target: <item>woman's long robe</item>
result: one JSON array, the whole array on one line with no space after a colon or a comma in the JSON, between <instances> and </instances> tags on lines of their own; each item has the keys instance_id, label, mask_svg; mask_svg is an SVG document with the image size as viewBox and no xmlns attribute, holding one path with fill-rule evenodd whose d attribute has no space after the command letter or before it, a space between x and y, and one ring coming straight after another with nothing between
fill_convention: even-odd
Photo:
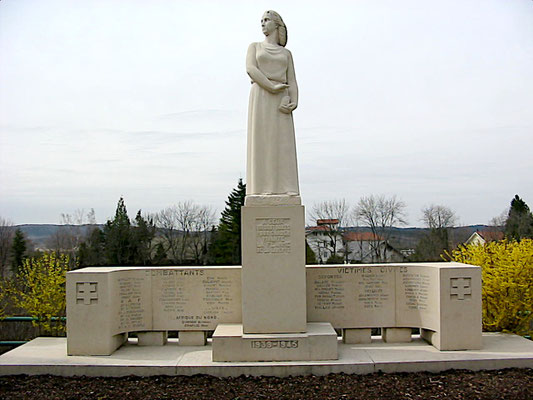
<instances>
[{"instance_id":1,"label":"woman's long robe","mask_svg":"<svg viewBox=\"0 0 533 400\"><path fill-rule=\"evenodd\" d=\"M253 82L250 94L248 120L247 147L247 195L299 195L296 149L294 127L292 113L288 114L281 112L279 108L282 101L288 94L288 89L274 95ZM283 47L260 42L255 44L257 67L269 80L280 83L288 83L287 74L290 63L292 68L292 57L289 51Z\"/></svg>"}]
</instances>

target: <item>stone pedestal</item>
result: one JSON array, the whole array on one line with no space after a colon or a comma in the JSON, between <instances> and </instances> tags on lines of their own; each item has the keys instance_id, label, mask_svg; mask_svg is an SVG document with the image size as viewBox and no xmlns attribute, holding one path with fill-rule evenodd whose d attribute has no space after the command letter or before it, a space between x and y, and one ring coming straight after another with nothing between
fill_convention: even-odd
<instances>
[{"instance_id":1,"label":"stone pedestal","mask_svg":"<svg viewBox=\"0 0 533 400\"><path fill-rule=\"evenodd\" d=\"M371 343L371 328L361 328L359 329L342 329L342 335L343 343L348 344L367 344Z\"/></svg>"},{"instance_id":2,"label":"stone pedestal","mask_svg":"<svg viewBox=\"0 0 533 400\"><path fill-rule=\"evenodd\" d=\"M307 323L306 310L305 234L304 207L300 205L278 205L274 206L242 206L242 314L243 333L290 333L305 332Z\"/></svg>"},{"instance_id":3,"label":"stone pedestal","mask_svg":"<svg viewBox=\"0 0 533 400\"><path fill-rule=\"evenodd\" d=\"M181 346L203 346L207 343L207 338L206 331L179 331L178 336L179 339L178 344Z\"/></svg>"},{"instance_id":4,"label":"stone pedestal","mask_svg":"<svg viewBox=\"0 0 533 400\"><path fill-rule=\"evenodd\" d=\"M412 332L411 328L382 328L382 338L384 342L389 343L407 343L411 342L412 336Z\"/></svg>"},{"instance_id":5,"label":"stone pedestal","mask_svg":"<svg viewBox=\"0 0 533 400\"><path fill-rule=\"evenodd\" d=\"M168 341L168 331L153 331L149 332L137 332L138 342L138 346L161 346L165 345Z\"/></svg>"},{"instance_id":6,"label":"stone pedestal","mask_svg":"<svg viewBox=\"0 0 533 400\"><path fill-rule=\"evenodd\" d=\"M305 242L305 223L304 208L300 203L300 198L296 196L247 196L245 206L241 208L242 219L242 324L219 324L213 335L213 361L304 361L337 359L337 335L331 324L327 322L307 323L306 291Z\"/></svg>"},{"instance_id":7,"label":"stone pedestal","mask_svg":"<svg viewBox=\"0 0 533 400\"><path fill-rule=\"evenodd\" d=\"M213 335L213 361L301 361L334 360L338 358L337 347L337 335L330 323L308 323L306 327L306 333L264 334L249 334L243 333L243 326L239 324L219 324Z\"/></svg>"}]
</instances>

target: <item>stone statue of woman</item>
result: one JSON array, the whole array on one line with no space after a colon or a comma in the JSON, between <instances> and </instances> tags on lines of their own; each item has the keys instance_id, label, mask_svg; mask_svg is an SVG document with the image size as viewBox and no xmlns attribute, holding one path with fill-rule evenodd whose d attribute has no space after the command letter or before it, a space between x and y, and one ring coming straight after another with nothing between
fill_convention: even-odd
<instances>
[{"instance_id":1,"label":"stone statue of woman","mask_svg":"<svg viewBox=\"0 0 533 400\"><path fill-rule=\"evenodd\" d=\"M247 143L247 196L299 196L299 189L294 128L292 112L298 105L298 91L291 51L285 48L287 40L287 29L281 17L276 11L265 11L261 20L262 31L265 36L264 41L249 44L246 61L246 70L252 81L249 103Z\"/></svg>"}]
</instances>

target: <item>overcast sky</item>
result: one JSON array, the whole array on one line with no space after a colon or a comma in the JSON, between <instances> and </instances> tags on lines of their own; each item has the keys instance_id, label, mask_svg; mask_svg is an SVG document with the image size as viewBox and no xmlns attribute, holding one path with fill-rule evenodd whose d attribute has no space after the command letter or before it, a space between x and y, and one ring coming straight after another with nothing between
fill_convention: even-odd
<instances>
[{"instance_id":1,"label":"overcast sky","mask_svg":"<svg viewBox=\"0 0 533 400\"><path fill-rule=\"evenodd\" d=\"M0 215L16 223L59 223L61 213L94 208L99 223L113 216L119 197L123 195L131 217L140 209L149 213L188 199L222 210L228 194L245 173L247 107L250 83L245 71L245 55L249 43L263 40L260 25L262 12L272 8L280 13L288 28L288 47L293 53L301 100L294 114L302 199L308 210L318 201L343 198L354 205L363 194L398 195L407 205L409 226L420 226L420 208L431 203L449 206L459 215L461 224L486 223L505 209L516 193L533 207L533 0L480 0L240 1L129 1L4 0L0 2Z\"/></svg>"}]
</instances>

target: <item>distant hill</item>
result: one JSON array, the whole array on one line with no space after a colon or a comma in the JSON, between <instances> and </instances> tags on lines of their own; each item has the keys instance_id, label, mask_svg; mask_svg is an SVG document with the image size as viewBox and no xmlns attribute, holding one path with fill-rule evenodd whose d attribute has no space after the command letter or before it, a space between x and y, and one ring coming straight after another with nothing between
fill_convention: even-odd
<instances>
[{"instance_id":1,"label":"distant hill","mask_svg":"<svg viewBox=\"0 0 533 400\"><path fill-rule=\"evenodd\" d=\"M392 234L391 232L390 242L392 246L398 249L414 249L422 237L429 233L429 228L392 228ZM476 231L488 228L488 225L472 225L470 226L456 227L452 229L449 236L452 242L456 245L463 243Z\"/></svg>"},{"instance_id":2,"label":"distant hill","mask_svg":"<svg viewBox=\"0 0 533 400\"><path fill-rule=\"evenodd\" d=\"M85 231L94 226L95 225L67 225L45 224L22 224L14 227L19 229L24 233L26 238L30 240L35 248L46 248L48 239L55 235L61 227L67 227L73 229L78 229L81 231ZM102 228L104 226L100 224L98 227Z\"/></svg>"},{"instance_id":3,"label":"distant hill","mask_svg":"<svg viewBox=\"0 0 533 400\"><path fill-rule=\"evenodd\" d=\"M45 248L47 244L48 239L54 235L62 227L68 226L73 229L87 230L94 225L70 225L42 224L24 224L17 226L33 244L34 247L41 248ZM392 246L398 249L414 249L421 238L430 231L426 228L401 228L393 227L391 230L390 242ZM464 243L474 231L486 229L488 225L473 225L453 228L452 233L452 239L455 244ZM371 231L365 227L351 227L350 230L365 232ZM103 228L101 223L98 227Z\"/></svg>"}]
</instances>

